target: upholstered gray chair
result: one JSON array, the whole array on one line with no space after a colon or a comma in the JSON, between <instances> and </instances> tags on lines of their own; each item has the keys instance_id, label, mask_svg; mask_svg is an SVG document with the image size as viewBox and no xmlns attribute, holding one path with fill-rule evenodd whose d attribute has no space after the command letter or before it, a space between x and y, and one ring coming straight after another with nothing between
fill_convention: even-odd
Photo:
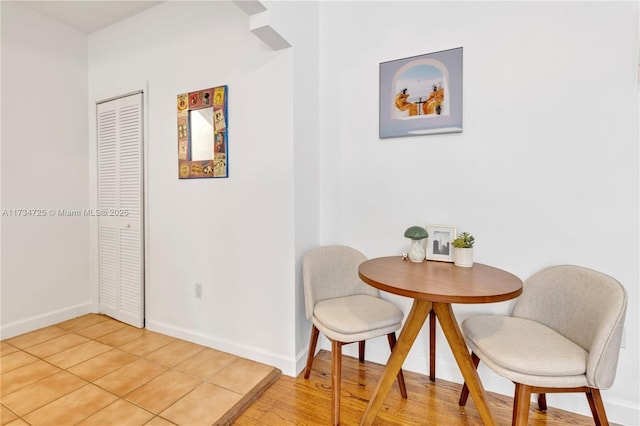
<instances>
[{"instance_id":1,"label":"upholstered gray chair","mask_svg":"<svg viewBox=\"0 0 640 426\"><path fill-rule=\"evenodd\" d=\"M482 315L467 318L462 324L462 331L471 350L476 367L481 359L492 371L516 383L512 424L526 426L529 412L531 393L537 393L539 409L546 410L546 393L567 392L584 392L587 397L596 425L608 425L600 391L611 387L615 378L627 301L626 291L622 285L610 276L583 267L565 265L547 268L535 274L525 282L522 295L516 300L510 316ZM459 404L465 405L469 391L464 385Z\"/></svg>"},{"instance_id":2,"label":"upholstered gray chair","mask_svg":"<svg viewBox=\"0 0 640 426\"><path fill-rule=\"evenodd\" d=\"M336 245L319 247L311 250L303 258L303 278L305 297L306 316L312 323L312 327L307 362L304 377L309 378L320 331L332 342L332 418L334 426L340 423L341 358L343 344L359 342L359 361L364 362L365 340L386 335L391 349L396 343L396 331L402 326L403 312L394 304L379 297L379 291L361 281L358 275L358 266L367 259L362 253L350 247ZM397 376L402 397L407 398L402 369Z\"/></svg>"}]
</instances>

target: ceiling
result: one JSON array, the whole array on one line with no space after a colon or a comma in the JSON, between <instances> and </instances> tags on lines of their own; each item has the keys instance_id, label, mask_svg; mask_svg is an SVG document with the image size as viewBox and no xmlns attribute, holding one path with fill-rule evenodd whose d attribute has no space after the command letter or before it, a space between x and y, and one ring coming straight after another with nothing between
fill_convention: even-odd
<instances>
[{"instance_id":1,"label":"ceiling","mask_svg":"<svg viewBox=\"0 0 640 426\"><path fill-rule=\"evenodd\" d=\"M162 1L121 1L117 0L105 1L84 1L80 0L72 1L23 1L19 3L53 19L87 34L94 32L150 8L162 3Z\"/></svg>"}]
</instances>

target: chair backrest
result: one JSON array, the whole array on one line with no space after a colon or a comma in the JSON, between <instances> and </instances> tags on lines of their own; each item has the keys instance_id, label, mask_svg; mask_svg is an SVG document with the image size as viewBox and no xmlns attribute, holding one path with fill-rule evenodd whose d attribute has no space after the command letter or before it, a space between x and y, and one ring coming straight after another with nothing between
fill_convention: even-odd
<instances>
[{"instance_id":1,"label":"chair backrest","mask_svg":"<svg viewBox=\"0 0 640 426\"><path fill-rule=\"evenodd\" d=\"M586 375L590 386L601 389L608 389L613 383L616 371L627 303L626 290L617 280L600 272L577 266L563 265L544 269L525 281L522 295L516 300L511 314L516 317L531 319L548 326L582 347L589 353Z\"/></svg>"},{"instance_id":2,"label":"chair backrest","mask_svg":"<svg viewBox=\"0 0 640 426\"><path fill-rule=\"evenodd\" d=\"M358 266L367 259L361 252L350 247L338 245L319 247L311 250L305 255L302 267L305 298L306 317L311 320L315 303L323 300L359 294L379 295L379 291L361 281L358 275Z\"/></svg>"}]
</instances>

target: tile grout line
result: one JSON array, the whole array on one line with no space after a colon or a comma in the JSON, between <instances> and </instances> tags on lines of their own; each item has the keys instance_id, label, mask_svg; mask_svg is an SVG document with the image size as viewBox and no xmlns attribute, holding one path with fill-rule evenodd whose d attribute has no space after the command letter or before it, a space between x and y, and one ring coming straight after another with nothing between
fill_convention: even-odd
<instances>
[{"instance_id":1,"label":"tile grout line","mask_svg":"<svg viewBox=\"0 0 640 426\"><path fill-rule=\"evenodd\" d=\"M78 388L63 394L41 406L34 409L22 416L3 404L3 406L19 419L28 423L24 417L90 384L112 395L117 398L112 402L78 421L81 422L112 405L122 400L135 406L152 415L148 422L158 417L172 424L175 424L159 414L188 396L204 383L206 383L236 394L242 399L250 393L241 393L234 390L209 381L213 376L242 359L232 354L234 360L220 368L207 378L194 375L175 369L179 365L196 356L208 347L200 345L201 349L171 367L146 357L176 342L183 342L192 343L185 340L166 335L170 340L164 344L143 355L139 355L119 348L142 337L149 331L144 327L144 333L117 346L99 341L98 339L132 326L122 323L125 327L90 338L77 332L108 321L119 321L105 316L103 320L76 329L67 329L59 326L64 323L51 325L65 332L61 335L21 348L5 340L6 343L17 350L11 353L20 352L37 358L34 362L16 368L10 371L30 365L40 360L60 370L55 373L12 391L9 395L47 379L63 371L85 382ZM161 375L170 371L175 371L198 380L198 384L193 388L166 407L156 413L125 397L154 380ZM30 353L26 349L70 334L72 333L89 340L54 353L48 354L47 357L51 357L62 352L75 348L90 341L109 346L109 349L65 368L57 365L40 356ZM95 383L98 380L110 374L120 370L126 366L141 359L167 369L161 373L150 378L121 396ZM68 370L78 365L98 357L114 349L132 355L135 359L101 376L90 381ZM274 373L270 372L265 378ZM73 321L75 318L67 321Z\"/></svg>"},{"instance_id":2,"label":"tile grout line","mask_svg":"<svg viewBox=\"0 0 640 426\"><path fill-rule=\"evenodd\" d=\"M118 321L114 319L106 318L104 320L84 327L73 330L68 330L61 327L57 324L51 325L67 332L66 333L38 343L20 348L6 341L4 342L15 348L19 351L35 357L36 361L17 368L25 367L32 364L40 360L56 368L82 380L86 383L77 389L68 392L48 402L44 405L36 408L30 411L23 416L20 415L7 406L3 404L4 407L8 409L20 419L26 422L25 418L23 417L70 394L90 384L95 386L111 394L117 398L116 400L106 406L79 421L83 421L87 418L95 414L99 411L121 400L131 403L149 413L153 416L150 420L156 417L160 417L158 413L154 413L135 403L124 398L127 395L120 396L106 389L95 383L95 381L105 376L101 376L91 381L88 380L70 371L68 369L95 358L105 353L98 354L80 362L72 365L66 368L61 367L39 356L26 351L25 349L34 346L45 343L60 337L73 333L86 338L90 341L93 341L110 347L110 350L116 349L134 356L138 360L144 358L144 356L140 356L118 348L137 339L135 338L122 344L119 346L114 346L100 342L96 339L118 331L116 330L91 338L76 333L76 332L99 324L111 320ZM6 395L8 395L21 390L28 386L41 382L58 373L58 372L55 373L15 390ZM59 352L48 355L49 357L66 350L71 349L87 342L84 342L65 349ZM152 380L158 376L155 376L148 381L131 390L128 394ZM130 362L106 374L108 374L117 371L134 361ZM163 348L172 342L170 342L161 346L155 350ZM162 365L151 360L147 360L158 365ZM163 420L168 420L163 418Z\"/></svg>"}]
</instances>

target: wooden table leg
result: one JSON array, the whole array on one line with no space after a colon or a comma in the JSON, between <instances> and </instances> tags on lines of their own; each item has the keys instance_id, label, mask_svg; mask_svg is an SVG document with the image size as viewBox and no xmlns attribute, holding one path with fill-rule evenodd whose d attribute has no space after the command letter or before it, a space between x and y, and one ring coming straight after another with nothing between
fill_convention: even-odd
<instances>
[{"instance_id":1,"label":"wooden table leg","mask_svg":"<svg viewBox=\"0 0 640 426\"><path fill-rule=\"evenodd\" d=\"M476 407L485 426L497 424L490 410L487 402L486 393L481 383L465 341L454 315L451 304L433 302L433 308L440 323L461 372L467 385Z\"/></svg>"},{"instance_id":2,"label":"wooden table leg","mask_svg":"<svg viewBox=\"0 0 640 426\"><path fill-rule=\"evenodd\" d=\"M429 322L430 354L429 358L430 362L429 376L431 381L436 381L436 320L436 316L435 311L431 308L429 316Z\"/></svg>"},{"instance_id":3,"label":"wooden table leg","mask_svg":"<svg viewBox=\"0 0 640 426\"><path fill-rule=\"evenodd\" d=\"M420 300L415 299L413 303L411 310L403 327L397 342L394 347L385 367L382 376L378 382L361 420L359 425L371 425L376 416L405 360L431 309L432 303L428 301Z\"/></svg>"}]
</instances>

